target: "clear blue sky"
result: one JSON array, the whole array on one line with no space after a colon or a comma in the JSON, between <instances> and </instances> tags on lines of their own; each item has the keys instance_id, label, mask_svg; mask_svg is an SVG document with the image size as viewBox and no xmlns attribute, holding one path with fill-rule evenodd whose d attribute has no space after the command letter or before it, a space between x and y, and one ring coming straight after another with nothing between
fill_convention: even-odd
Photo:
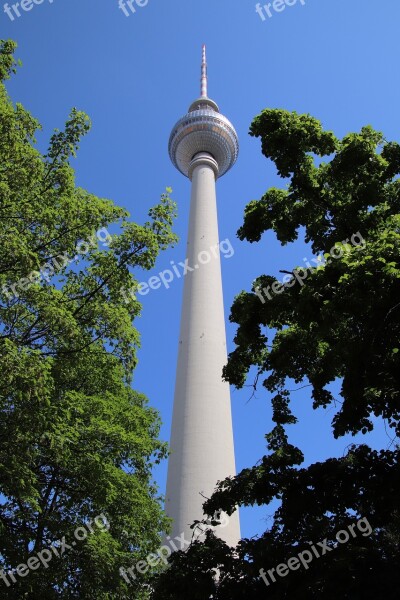
<instances>
[{"instance_id":1,"label":"clear blue sky","mask_svg":"<svg viewBox=\"0 0 400 600\"><path fill-rule=\"evenodd\" d=\"M270 186L283 184L276 175L274 166L261 156L260 143L246 134L252 119L266 106L312 113L339 136L368 124L384 132L388 139L400 139L398 112L400 103L398 24L400 20L399 0L306 0L262 20L256 13L254 0L151 0L128 18L118 7L118 0L46 0L11 21L0 6L0 37L16 39L24 66L7 86L14 101L21 101L42 123L45 131L37 137L41 148L55 127L62 127L73 105L87 112L93 120L93 131L85 138L75 164L78 185L128 208L134 220L141 222L166 186L172 186L180 214L175 228L181 240L176 248L161 255L154 273L169 267L170 261L184 261L190 190L189 182L174 169L168 158L167 143L171 128L198 94L201 44L207 43L209 71L209 92L238 130L242 148L236 167L218 183L220 239L229 238L236 252L231 259L222 259L226 313L227 317L234 297L241 289L249 289L254 278L263 273L280 276L279 269L291 269L313 254L301 241L282 248L270 232L256 245L238 241L236 235L247 202L260 197ZM171 419L183 279L173 281L170 290L158 289L143 298L143 317L136 323L142 334L142 349L134 383L161 413L163 421L162 437L168 439ZM235 440L238 470L254 464L265 452L265 434L271 429L269 397L261 391L249 402L249 389L232 393ZM301 419L299 425L290 428L292 441L304 450L307 464L331 456L341 456L352 437L335 442L329 434L332 410L313 412L307 387L295 394L294 411ZM247 537L265 530L272 507L242 510L242 531ZM373 444L386 447L390 443L382 426L370 439ZM164 492L166 468L164 464L155 475ZM228 349L233 349L234 325L227 324Z\"/></svg>"}]
</instances>

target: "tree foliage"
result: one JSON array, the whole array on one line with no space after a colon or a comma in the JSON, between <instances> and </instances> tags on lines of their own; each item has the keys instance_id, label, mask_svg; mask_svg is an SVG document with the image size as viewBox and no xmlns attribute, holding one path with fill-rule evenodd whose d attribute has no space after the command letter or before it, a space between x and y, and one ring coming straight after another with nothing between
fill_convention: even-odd
<instances>
[{"instance_id":1,"label":"tree foliage","mask_svg":"<svg viewBox=\"0 0 400 600\"><path fill-rule=\"evenodd\" d=\"M127 211L76 186L71 157L75 156L82 137L89 131L90 123L86 115L74 108L63 131L55 131L45 156L35 148L35 133L41 126L20 104L14 106L0 82L0 355L2 376L0 383L0 569L15 574L16 567L63 537L70 546L76 529L103 513L109 522L109 529L98 529L60 558L53 557L47 568L32 569L26 577L16 576L16 583L8 587L1 579L1 598L92 599L143 598L148 596L144 585L129 587L119 574L119 567L143 558L160 544L159 534L167 525L151 475L152 465L166 456L166 445L158 439L160 423L158 415L142 394L130 388L140 339L132 321L140 315L141 305L133 295L124 295L122 291L138 287L132 269L151 270L159 253L176 242L176 237L171 230L176 209L167 192L150 212L148 221L143 226L130 221ZM14 69L14 44L8 40L0 45L0 77L4 81Z\"/></svg>"},{"instance_id":2,"label":"tree foliage","mask_svg":"<svg viewBox=\"0 0 400 600\"><path fill-rule=\"evenodd\" d=\"M203 549L194 547L185 554L173 558L170 570L159 580L154 597L158 600L186 598L185 593L174 594L173 580L180 591L208 572L207 586L196 586L196 599L234 600L241 598L352 599L397 598L400 581L398 571L400 532L398 501L400 490L399 447L393 442L400 431L400 266L399 255L400 229L400 146L368 126L339 140L310 115L267 109L254 119L249 133L260 139L264 157L273 160L281 177L290 179L285 189L270 188L260 200L249 202L238 237L249 242L259 242L264 232L273 229L282 245L293 242L302 234L317 255L324 255L326 260L313 267L293 266L286 270L287 282L268 297L263 291L279 283L274 276L261 275L253 282L251 291L238 294L232 307L230 320L238 324L235 347L224 370L224 377L240 389L256 369L255 390L260 386L272 400L274 428L267 436L267 453L255 466L243 470L236 477L220 482L214 495L203 505L208 515L221 508L230 515L236 506L266 505L279 501L271 527L256 539L244 539L234 553L211 536ZM290 425L297 421L291 411L293 382L309 385L313 408L330 407L333 412L332 433L337 438L345 434L372 431L375 417L383 418L394 439L388 448L376 452L366 444L351 446L342 458L334 458L304 467L302 450L290 444ZM266 587L259 570L275 568L323 539L332 548L306 568L291 571ZM368 520L373 533L353 537L345 544L337 544L336 534L363 518ZM332 382L340 382L340 400L333 392ZM219 567L219 579L212 578L211 568Z\"/></svg>"}]
</instances>

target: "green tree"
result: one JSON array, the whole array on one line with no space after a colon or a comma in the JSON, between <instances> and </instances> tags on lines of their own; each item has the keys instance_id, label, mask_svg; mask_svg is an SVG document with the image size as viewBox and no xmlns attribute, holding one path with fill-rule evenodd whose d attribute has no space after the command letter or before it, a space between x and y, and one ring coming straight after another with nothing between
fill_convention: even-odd
<instances>
[{"instance_id":1,"label":"green tree","mask_svg":"<svg viewBox=\"0 0 400 600\"><path fill-rule=\"evenodd\" d=\"M271 527L259 538L242 540L235 553L210 535L207 543L175 556L169 571L156 583L154 599L184 599L192 581L196 583L196 599L236 600L240 598L301 599L395 599L399 591L400 525L398 501L400 493L400 449L394 442L400 431L400 259L400 146L368 126L339 140L312 117L282 110L264 110L252 123L250 134L261 139L263 156L274 161L280 176L290 181L285 189L269 189L261 199L247 204L243 225L238 233L240 239L256 243L265 231L273 229L282 245L293 242L301 233L317 255L324 255L325 260L313 267L292 267L287 273L286 285L280 285L274 276L262 275L254 281L250 292L241 292L234 301L230 319L238 325L234 349L223 372L226 379L240 389L255 372L254 388L261 386L272 401L274 428L266 437L268 452L256 465L219 484L213 497L204 504L207 515L221 508L231 514L235 506L267 505L279 501ZM350 447L344 457L302 467L303 452L289 443L290 425L297 422L290 409L293 383L309 386L313 409L330 406L333 411L332 434L337 438L347 433L369 433L373 428L373 416L384 419L393 436L392 448L376 451L364 444ZM260 577L260 569L273 569L324 539L329 548L307 568L281 569L285 576L267 577L267 584ZM366 519L372 531L362 525L346 544L337 544L336 534L361 520ZM219 567L218 582L213 579L212 569ZM332 390L340 383L339 399Z\"/></svg>"},{"instance_id":2,"label":"green tree","mask_svg":"<svg viewBox=\"0 0 400 600\"><path fill-rule=\"evenodd\" d=\"M3 82L15 69L13 41L3 41L0 45L0 311L0 354L1 366L0 399L0 567L7 574L0 581L2 599L110 599L147 597L145 575L141 584L128 585L120 576L119 567L134 563L159 546L159 535L168 525L152 475L152 466L166 456L166 445L158 439L160 423L158 413L148 405L146 397L130 388L140 337L132 322L140 313L142 307L134 295L125 291L138 289L133 269L152 269L158 254L177 241L171 229L176 209L167 192L149 213L149 221L142 226L129 221L127 211L76 186L70 160L90 126L88 117L74 108L63 131L55 131L45 157L36 149L34 136L40 125L21 105L12 105ZM24 576L16 575L15 568L62 538L72 548ZM107 518L107 526L94 525L86 540L76 541L75 528L85 526L102 514ZM117 232L112 235L107 231L110 225Z\"/></svg>"}]
</instances>

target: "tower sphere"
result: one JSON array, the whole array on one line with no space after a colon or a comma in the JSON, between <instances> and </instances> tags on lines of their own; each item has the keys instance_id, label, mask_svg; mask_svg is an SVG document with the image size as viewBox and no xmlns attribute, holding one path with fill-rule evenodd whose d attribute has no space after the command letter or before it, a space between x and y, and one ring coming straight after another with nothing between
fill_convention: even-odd
<instances>
[{"instance_id":1,"label":"tower sphere","mask_svg":"<svg viewBox=\"0 0 400 600\"><path fill-rule=\"evenodd\" d=\"M186 176L190 178L190 163L197 154L207 152L214 158L218 165L218 176L222 176L233 166L237 159L239 150L238 137L234 127L226 117L220 114L218 106L215 102L207 97L207 83L205 53L205 48L203 47L202 82L202 96L191 104L187 114L178 121L172 130L169 141L169 154L172 162L179 171Z\"/></svg>"}]
</instances>

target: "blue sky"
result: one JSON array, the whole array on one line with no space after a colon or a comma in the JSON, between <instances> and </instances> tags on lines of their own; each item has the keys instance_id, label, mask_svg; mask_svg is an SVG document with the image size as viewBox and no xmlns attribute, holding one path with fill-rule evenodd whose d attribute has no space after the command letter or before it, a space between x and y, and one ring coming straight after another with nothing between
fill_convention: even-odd
<instances>
[{"instance_id":1,"label":"blue sky","mask_svg":"<svg viewBox=\"0 0 400 600\"><path fill-rule=\"evenodd\" d=\"M133 219L141 223L166 186L171 186L180 211L175 229L181 239L176 248L162 254L152 275L185 258L190 184L169 162L167 143L172 126L199 94L201 43L207 43L209 82L209 93L238 130L241 146L239 159L233 170L218 182L220 238L230 240L235 252L231 258L222 260L226 317L235 295L242 289L250 289L252 280L263 272L280 277L279 269L290 269L313 255L301 240L282 248L271 231L257 245L239 241L236 237L247 201L258 198L271 186L284 184L276 175L274 165L261 156L259 141L247 135L251 121L263 108L274 107L310 113L340 137L369 124L385 133L387 139L399 139L400 85L398 75L398 27L400 11L399 0L305 0L263 19L256 13L254 0L152 0L127 18L118 7L118 0L47 0L11 20L0 7L0 37L16 39L23 67L7 86L13 100L22 102L44 125L37 144L43 149L54 127L62 127L72 106L88 112L93 122L93 129L83 142L75 165L78 185L102 197L108 197L129 210ZM143 317L136 323L142 335L142 347L134 384L161 413L163 421L162 437L168 439L171 419L183 279L176 279L169 289L154 290L143 298ZM238 470L254 464L265 452L265 434L271 429L269 397L261 391L250 400L250 390L231 391ZM290 429L291 441L303 448L307 464L331 456L341 456L353 438L347 437L335 442L329 433L333 409L312 411L308 387L295 393L293 408L301 423ZM265 530L272 507L241 510L242 534L249 537ZM371 444L384 447L391 443L380 423L369 440ZM166 468L165 464L155 473L162 492L165 486ZM227 323L228 349L233 349L234 325ZM145 274L138 279L147 280L151 274Z\"/></svg>"}]
</instances>

